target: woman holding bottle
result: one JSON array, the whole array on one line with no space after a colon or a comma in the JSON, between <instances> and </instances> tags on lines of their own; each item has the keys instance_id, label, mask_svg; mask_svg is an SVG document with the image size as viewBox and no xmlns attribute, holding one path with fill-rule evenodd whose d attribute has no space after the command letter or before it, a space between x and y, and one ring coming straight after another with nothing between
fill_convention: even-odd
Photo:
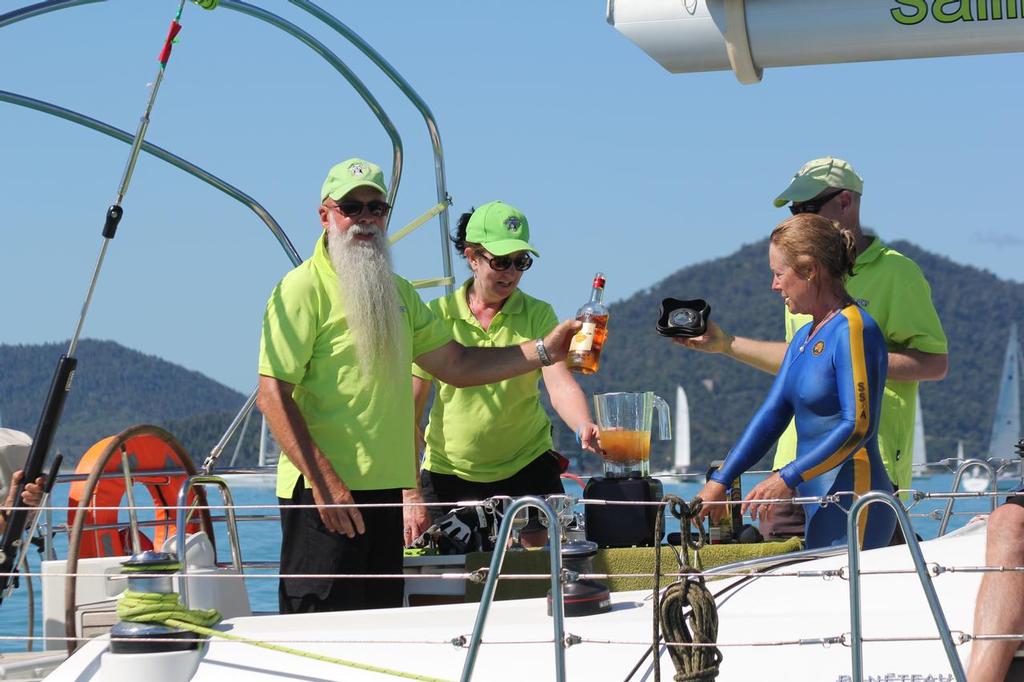
<instances>
[{"instance_id":1,"label":"woman holding bottle","mask_svg":"<svg viewBox=\"0 0 1024 682\"><path fill-rule=\"evenodd\" d=\"M598 433L582 391L563 361L545 366L542 370L484 386L460 388L442 382L413 365L413 385L417 415L417 433L432 385L437 390L424 436L425 445L421 471L421 491L407 491L405 500L454 503L461 500L479 500L498 495L513 496L563 494L560 476L568 462L552 448L552 425L540 401L538 381L542 377L554 409L576 436L583 448L596 452ZM495 200L460 216L453 239L458 254L465 259L473 275L454 293L431 301L427 306L451 327L454 339L466 346L505 346L541 338L558 324L552 306L521 291L520 281L538 253L529 243L530 230L526 215L508 204ZM405 530L407 545L429 525L423 507L407 506ZM430 514L436 518L447 510L432 507Z\"/></svg>"},{"instance_id":2,"label":"woman holding bottle","mask_svg":"<svg viewBox=\"0 0 1024 682\"><path fill-rule=\"evenodd\" d=\"M794 461L771 474L746 496L741 511L763 519L771 510L770 500L839 495L839 502L805 505L805 536L808 549L847 544L847 511L855 496L871 490L893 491L878 450L877 431L888 359L887 343L873 319L846 293L845 282L857 256L852 232L817 214L803 213L784 221L770 234L769 253L773 291L779 292L791 312L811 315L813 320L795 333L767 398L719 469L714 473L699 495L706 502L724 501L729 483L760 460L795 416L798 452ZM858 528L858 543L865 549L887 546L896 523L891 509L873 504L863 511ZM704 509L716 523L726 507L715 504Z\"/></svg>"}]
</instances>

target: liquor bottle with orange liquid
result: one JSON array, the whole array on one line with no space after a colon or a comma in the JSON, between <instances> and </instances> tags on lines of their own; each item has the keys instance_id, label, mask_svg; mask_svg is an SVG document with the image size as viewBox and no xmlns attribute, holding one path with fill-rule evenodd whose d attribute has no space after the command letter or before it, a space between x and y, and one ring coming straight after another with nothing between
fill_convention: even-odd
<instances>
[{"instance_id":1,"label":"liquor bottle with orange liquid","mask_svg":"<svg viewBox=\"0 0 1024 682\"><path fill-rule=\"evenodd\" d=\"M576 319L582 322L582 327L573 338L565 364L571 371L584 374L593 374L597 372L602 348L607 336L608 310L603 303L605 280L603 273L598 272L594 278L590 300L579 309Z\"/></svg>"}]
</instances>

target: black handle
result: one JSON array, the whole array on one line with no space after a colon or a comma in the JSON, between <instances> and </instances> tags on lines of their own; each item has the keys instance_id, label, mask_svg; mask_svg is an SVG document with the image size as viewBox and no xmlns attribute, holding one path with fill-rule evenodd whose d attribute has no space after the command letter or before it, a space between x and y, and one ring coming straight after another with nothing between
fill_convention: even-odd
<instances>
[{"instance_id":1,"label":"black handle","mask_svg":"<svg viewBox=\"0 0 1024 682\"><path fill-rule=\"evenodd\" d=\"M33 481L41 475L46 456L51 446L71 384L77 363L76 359L65 354L59 360L25 466L22 481L14 496L13 509L9 516L2 540L3 561L0 565L0 603L2 603L4 592L10 584L19 546L29 518L30 511L24 504L21 498L21 493L27 483ZM46 484L51 487L54 475Z\"/></svg>"}]
</instances>

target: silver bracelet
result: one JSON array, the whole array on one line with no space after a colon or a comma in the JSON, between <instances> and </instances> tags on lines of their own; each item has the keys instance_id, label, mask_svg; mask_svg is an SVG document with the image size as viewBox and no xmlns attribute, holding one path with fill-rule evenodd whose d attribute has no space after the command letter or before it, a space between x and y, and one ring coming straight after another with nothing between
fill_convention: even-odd
<instances>
[{"instance_id":1,"label":"silver bracelet","mask_svg":"<svg viewBox=\"0 0 1024 682\"><path fill-rule=\"evenodd\" d=\"M542 338L536 338L535 344L538 357L543 366L550 366L554 363L546 349Z\"/></svg>"}]
</instances>

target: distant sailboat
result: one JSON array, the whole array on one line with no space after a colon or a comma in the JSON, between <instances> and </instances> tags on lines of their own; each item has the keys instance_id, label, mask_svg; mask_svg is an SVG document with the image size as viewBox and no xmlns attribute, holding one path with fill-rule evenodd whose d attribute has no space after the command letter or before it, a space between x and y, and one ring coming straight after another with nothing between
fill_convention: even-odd
<instances>
[{"instance_id":1,"label":"distant sailboat","mask_svg":"<svg viewBox=\"0 0 1024 682\"><path fill-rule=\"evenodd\" d=\"M684 473L689 469L691 462L690 431L690 426L688 402L685 391L681 385L677 385L675 420L675 428L674 461L673 470L677 473Z\"/></svg>"},{"instance_id":2,"label":"distant sailboat","mask_svg":"<svg viewBox=\"0 0 1024 682\"><path fill-rule=\"evenodd\" d=\"M1021 436L1020 370L1021 366L1021 356L1016 323L1010 325L1009 335L1000 382L1000 386L988 449L988 458L1008 458L1013 456L1016 445Z\"/></svg>"},{"instance_id":3,"label":"distant sailboat","mask_svg":"<svg viewBox=\"0 0 1024 682\"><path fill-rule=\"evenodd\" d=\"M265 418L261 418L261 425L258 462L258 467L271 467L276 466L279 456L280 450L270 432Z\"/></svg>"},{"instance_id":4,"label":"distant sailboat","mask_svg":"<svg viewBox=\"0 0 1024 682\"><path fill-rule=\"evenodd\" d=\"M912 471L914 477L928 477L930 473L927 467L928 463L925 440L921 397L919 393L917 397L915 422L913 438L912 459Z\"/></svg>"}]
</instances>

